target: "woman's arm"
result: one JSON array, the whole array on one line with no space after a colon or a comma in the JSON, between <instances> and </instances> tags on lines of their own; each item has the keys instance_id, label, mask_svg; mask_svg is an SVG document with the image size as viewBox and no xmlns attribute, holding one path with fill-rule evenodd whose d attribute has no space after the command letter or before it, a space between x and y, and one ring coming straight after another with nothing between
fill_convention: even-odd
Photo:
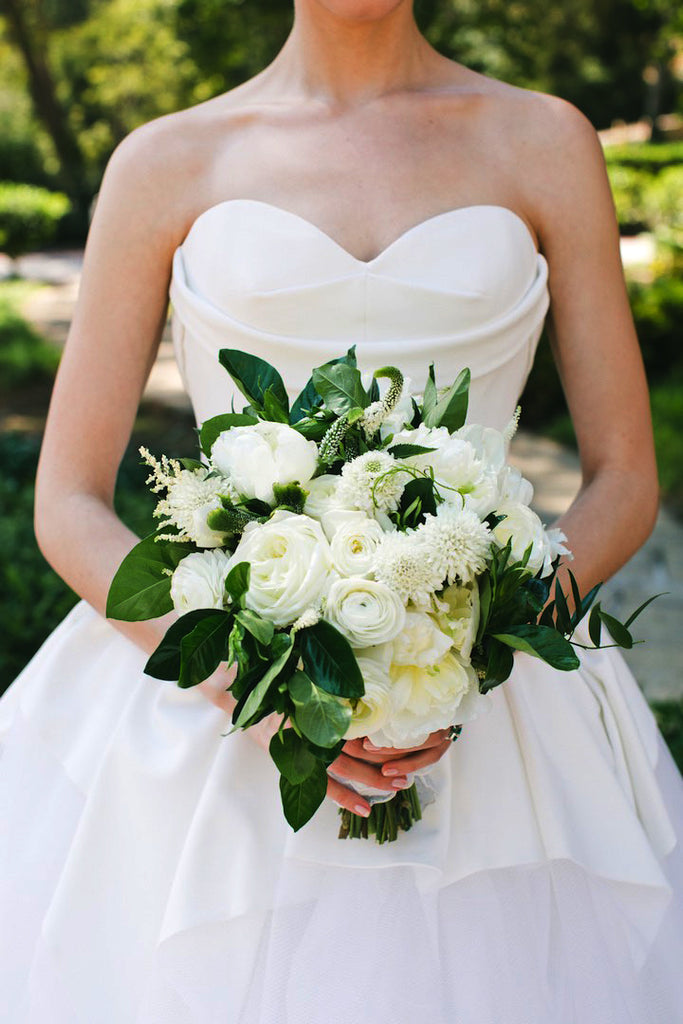
<instances>
[{"instance_id":1,"label":"woman's arm","mask_svg":"<svg viewBox=\"0 0 683 1024\"><path fill-rule=\"evenodd\" d=\"M534 216L542 250L548 261L551 304L547 323L551 346L576 434L582 470L581 489L568 510L554 523L565 531L575 560L569 564L583 593L613 575L645 541L653 529L658 509L658 483L647 382L621 265L618 226L600 140L590 122L573 106L555 97L543 96L530 132L535 133L532 181ZM569 581L563 569L558 576L565 588Z\"/></svg>"}]
</instances>

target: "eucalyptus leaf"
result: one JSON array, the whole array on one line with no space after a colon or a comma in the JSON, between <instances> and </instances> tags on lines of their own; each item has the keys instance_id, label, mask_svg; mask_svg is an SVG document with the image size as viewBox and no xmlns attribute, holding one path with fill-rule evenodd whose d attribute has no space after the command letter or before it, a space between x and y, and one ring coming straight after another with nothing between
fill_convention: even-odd
<instances>
[{"instance_id":1,"label":"eucalyptus leaf","mask_svg":"<svg viewBox=\"0 0 683 1024\"><path fill-rule=\"evenodd\" d=\"M284 776L280 776L280 790L283 808L286 819L292 828L297 831L310 820L325 798L327 790L328 776L324 763L317 761L315 770L303 782L296 784L290 783Z\"/></svg>"},{"instance_id":2,"label":"eucalyptus leaf","mask_svg":"<svg viewBox=\"0 0 683 1024\"><path fill-rule=\"evenodd\" d=\"M112 580L108 593L105 613L108 618L124 621L143 621L161 616L174 609L170 594L171 578L170 574L184 557L197 549L193 545L180 542L155 540L157 534L152 534L137 543L123 560Z\"/></svg>"},{"instance_id":3,"label":"eucalyptus leaf","mask_svg":"<svg viewBox=\"0 0 683 1024\"><path fill-rule=\"evenodd\" d=\"M341 633L328 622L321 620L313 626L300 631L298 637L301 656L305 672L316 685L327 692L341 697L354 698L362 696L365 692L362 674L349 643Z\"/></svg>"}]
</instances>

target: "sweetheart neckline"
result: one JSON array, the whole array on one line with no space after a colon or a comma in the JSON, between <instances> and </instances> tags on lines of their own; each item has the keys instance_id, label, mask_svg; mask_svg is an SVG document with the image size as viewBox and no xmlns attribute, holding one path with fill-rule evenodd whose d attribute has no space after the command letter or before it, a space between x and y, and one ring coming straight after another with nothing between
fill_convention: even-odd
<instances>
[{"instance_id":1,"label":"sweetheart neckline","mask_svg":"<svg viewBox=\"0 0 683 1024\"><path fill-rule=\"evenodd\" d=\"M319 236L325 239L354 263L360 267L371 268L412 234L435 222L449 217L486 209L497 210L508 214L521 225L537 256L541 255L529 227L520 214L508 207L501 204L492 204L480 203L451 208L437 213L414 224L399 235L370 260L359 259L329 234L310 220L295 212L266 201L257 199L237 197L223 200L213 204L200 213L191 223L182 242L178 245L177 249L182 249L198 225L209 215L224 207L237 204L251 204L263 208L276 211L306 226Z\"/></svg>"}]
</instances>

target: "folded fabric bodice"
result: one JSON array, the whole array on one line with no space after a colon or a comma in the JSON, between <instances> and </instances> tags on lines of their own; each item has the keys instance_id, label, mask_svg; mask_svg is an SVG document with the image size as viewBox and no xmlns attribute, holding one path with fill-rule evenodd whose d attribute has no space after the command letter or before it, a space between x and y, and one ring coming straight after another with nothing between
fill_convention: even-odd
<instances>
[{"instance_id":1,"label":"folded fabric bodice","mask_svg":"<svg viewBox=\"0 0 683 1024\"><path fill-rule=\"evenodd\" d=\"M508 207L482 204L447 210L411 227L369 262L357 259L319 228L295 213L258 200L233 199L212 206L196 219L174 255L170 292L175 353L198 422L228 410L237 390L217 361L220 348L240 348L262 357L278 368L292 397L305 385L312 368L342 354L354 343L361 371L395 363L411 378L413 391L422 391L430 361L435 363L438 385L448 385L466 365L472 374L468 420L502 428L510 418L530 370L549 304L548 267L523 219Z\"/></svg>"}]
</instances>

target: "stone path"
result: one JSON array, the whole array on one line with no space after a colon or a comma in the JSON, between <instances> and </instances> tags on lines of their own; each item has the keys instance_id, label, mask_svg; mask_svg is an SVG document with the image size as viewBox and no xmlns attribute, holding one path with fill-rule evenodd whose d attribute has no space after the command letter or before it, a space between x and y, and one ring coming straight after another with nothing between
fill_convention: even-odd
<instances>
[{"instance_id":1,"label":"stone path","mask_svg":"<svg viewBox=\"0 0 683 1024\"><path fill-rule=\"evenodd\" d=\"M601 597L603 606L623 619L651 594L667 591L667 595L658 599L634 625L635 636L648 641L623 654L649 700L683 699L683 525L661 508L655 530L644 546L604 587ZM580 468L576 454L550 440L520 431L512 443L511 460L535 486L534 506L545 522L550 523L569 506L580 485ZM35 292L26 303L24 313L46 336L59 345L65 340L77 294L82 253L76 251L31 254L18 262L21 275L51 285ZM143 397L162 401L179 409L189 409L174 359L168 325ZM626 245L621 255L626 261L633 252L634 260L640 261L648 246L642 240L638 252ZM0 278L8 272L8 262L0 255Z\"/></svg>"}]
</instances>

